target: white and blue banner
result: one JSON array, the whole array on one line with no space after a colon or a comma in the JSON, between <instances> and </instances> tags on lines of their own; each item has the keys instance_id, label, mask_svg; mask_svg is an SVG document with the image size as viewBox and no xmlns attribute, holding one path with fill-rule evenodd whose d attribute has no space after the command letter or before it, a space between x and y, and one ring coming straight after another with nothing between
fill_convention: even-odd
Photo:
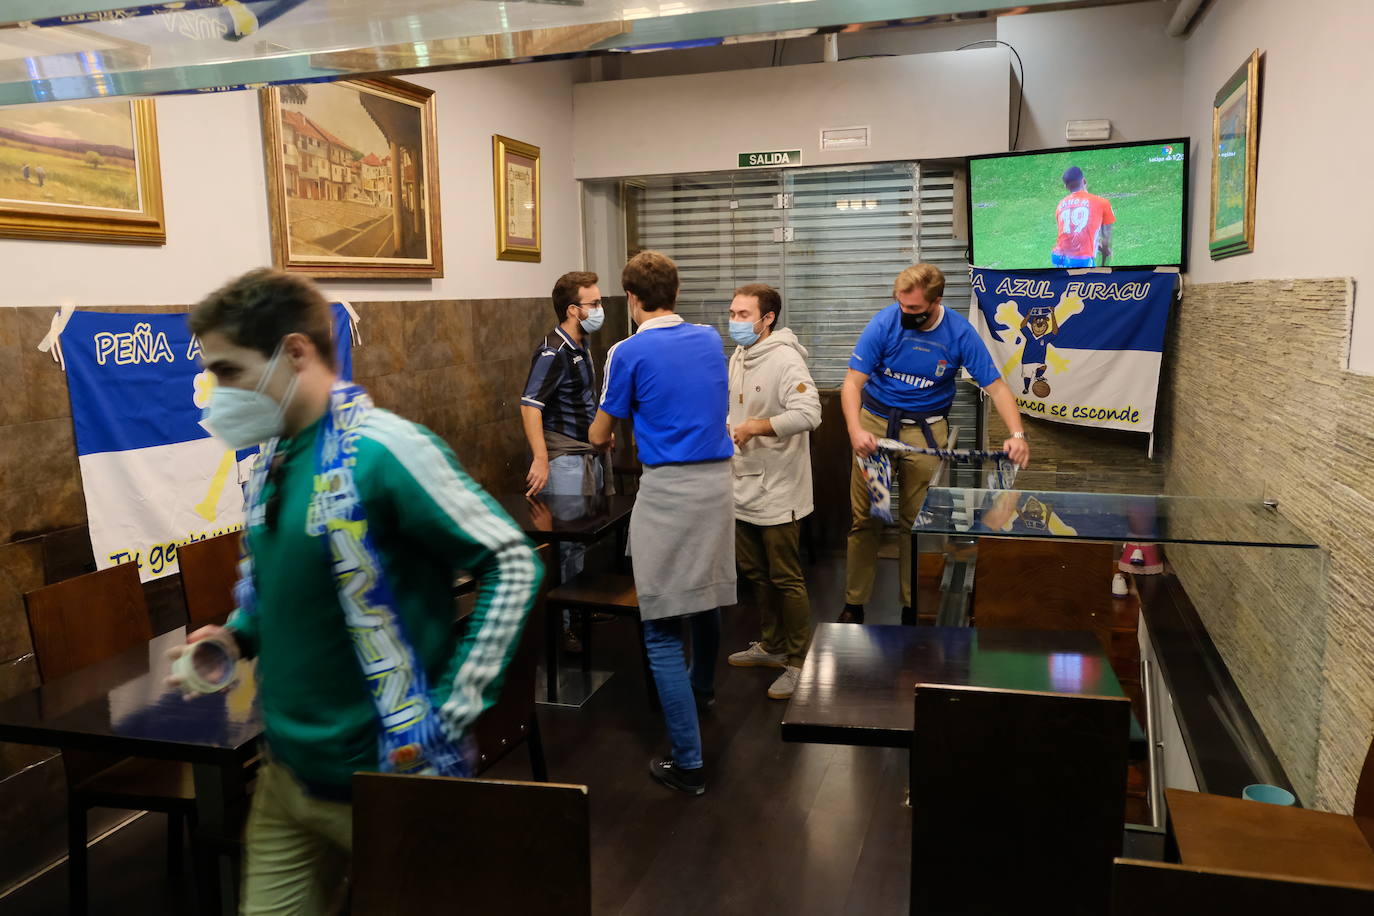
<instances>
[{"instance_id":1,"label":"white and blue banner","mask_svg":"<svg viewBox=\"0 0 1374 916\"><path fill-rule=\"evenodd\" d=\"M178 546L240 529L243 523L243 486L257 449L235 453L198 424L215 382L213 375L201 368L199 344L187 327L187 313L154 314L73 312L61 333L61 351L67 374L77 449L93 547L98 569L135 560L144 581L178 572L176 554ZM351 378L351 311L335 304L335 330L342 377Z\"/></svg>"},{"instance_id":2,"label":"white and blue banner","mask_svg":"<svg viewBox=\"0 0 1374 916\"><path fill-rule=\"evenodd\" d=\"M976 268L971 271L975 306L969 317L990 350L1022 413L1062 423L1152 433L1159 377L1167 321L1177 281L1176 273L1147 271L1011 273Z\"/></svg>"}]
</instances>

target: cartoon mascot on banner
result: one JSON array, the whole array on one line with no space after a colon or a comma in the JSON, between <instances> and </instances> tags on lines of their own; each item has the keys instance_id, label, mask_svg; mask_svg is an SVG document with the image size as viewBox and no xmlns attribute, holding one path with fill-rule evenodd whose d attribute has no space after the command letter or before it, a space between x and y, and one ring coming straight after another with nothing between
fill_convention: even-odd
<instances>
[{"instance_id":1,"label":"cartoon mascot on banner","mask_svg":"<svg viewBox=\"0 0 1374 916\"><path fill-rule=\"evenodd\" d=\"M1021 347L1002 369L1003 378L1011 378L1011 368L1019 362L1023 384L1022 395L1031 394L1042 400L1051 394L1051 387L1046 377L1047 370L1060 375L1068 370L1069 361L1057 353L1051 342L1068 320L1085 309L1081 297L1065 295L1056 305L1031 305L1023 316L1016 301L1010 300L999 304L996 317L999 327L993 332L1017 329L1013 344Z\"/></svg>"}]
</instances>

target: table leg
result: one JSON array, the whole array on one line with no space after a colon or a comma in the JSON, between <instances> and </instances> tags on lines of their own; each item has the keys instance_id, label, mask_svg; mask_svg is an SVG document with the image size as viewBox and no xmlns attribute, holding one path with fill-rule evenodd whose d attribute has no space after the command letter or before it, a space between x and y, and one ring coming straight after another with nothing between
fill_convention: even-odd
<instances>
[{"instance_id":1,"label":"table leg","mask_svg":"<svg viewBox=\"0 0 1374 916\"><path fill-rule=\"evenodd\" d=\"M546 683L545 702L552 703L559 703L559 658L562 630L562 615L560 609L549 606L545 608L545 639L546 645L545 674ZM552 566L547 572L549 582L547 587L550 591L560 585L562 576L560 550L561 544L557 541L551 541Z\"/></svg>"},{"instance_id":2,"label":"table leg","mask_svg":"<svg viewBox=\"0 0 1374 916\"><path fill-rule=\"evenodd\" d=\"M235 760L224 763L197 763L193 767L197 822L193 837L201 895L200 910L205 913L232 916L238 912L238 890L239 878L231 852L240 839L237 835L238 824L232 809L242 804L246 796L242 761Z\"/></svg>"},{"instance_id":3,"label":"table leg","mask_svg":"<svg viewBox=\"0 0 1374 916\"><path fill-rule=\"evenodd\" d=\"M921 609L919 598L920 593L919 584L919 568L918 535L914 532L909 532L910 546L909 552L911 561L909 573L910 577L910 584L911 606L913 621L918 621Z\"/></svg>"}]
</instances>

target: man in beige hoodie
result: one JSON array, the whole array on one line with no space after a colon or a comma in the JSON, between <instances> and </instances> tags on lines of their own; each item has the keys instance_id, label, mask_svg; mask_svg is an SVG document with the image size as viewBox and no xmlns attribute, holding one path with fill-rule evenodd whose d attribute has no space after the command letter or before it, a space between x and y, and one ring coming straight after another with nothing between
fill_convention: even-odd
<instances>
[{"instance_id":1,"label":"man in beige hoodie","mask_svg":"<svg viewBox=\"0 0 1374 916\"><path fill-rule=\"evenodd\" d=\"M777 290L760 283L737 288L730 309L730 334L737 345L729 364L729 422L736 449L732 462L736 523L736 560L740 576L751 582L761 621L761 639L729 657L730 665L776 667L784 670L768 690L769 698L786 699L793 694L811 635L811 610L799 553L799 522L813 510L809 435L822 421L819 397L805 360L807 352L790 329L777 327L782 303Z\"/></svg>"}]
</instances>

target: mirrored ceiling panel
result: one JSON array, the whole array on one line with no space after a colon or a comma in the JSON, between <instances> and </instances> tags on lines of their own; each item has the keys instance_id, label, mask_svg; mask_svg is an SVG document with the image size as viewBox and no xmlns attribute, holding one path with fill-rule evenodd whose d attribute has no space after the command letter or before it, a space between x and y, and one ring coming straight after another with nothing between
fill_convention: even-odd
<instances>
[{"instance_id":1,"label":"mirrored ceiling panel","mask_svg":"<svg viewBox=\"0 0 1374 916\"><path fill-rule=\"evenodd\" d=\"M989 9L984 0L505 0L183 0L115 5L106 0L10 0L0 5L0 105L116 96L216 91L276 83L334 79L348 74L409 71L599 51L668 49L746 36L762 39L873 24L915 25L955 17L977 17L1102 3L1033 2Z\"/></svg>"}]
</instances>

